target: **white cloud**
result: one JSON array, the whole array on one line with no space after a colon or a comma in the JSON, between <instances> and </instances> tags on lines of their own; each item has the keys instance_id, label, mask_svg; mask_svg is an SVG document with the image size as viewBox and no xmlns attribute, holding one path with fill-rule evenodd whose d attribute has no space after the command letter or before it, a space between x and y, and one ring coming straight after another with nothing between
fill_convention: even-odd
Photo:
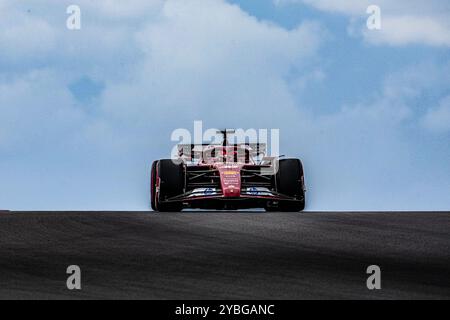
<instances>
[{"instance_id":1,"label":"white cloud","mask_svg":"<svg viewBox=\"0 0 450 320\"><path fill-rule=\"evenodd\" d=\"M156 13L160 10L164 3L164 0L129 0L125 1L121 0L112 0L92 1L80 0L80 5L87 8L87 9L92 8L96 9L100 15L104 18L121 19L127 19L143 17L151 15Z\"/></svg>"},{"instance_id":2,"label":"white cloud","mask_svg":"<svg viewBox=\"0 0 450 320\"><path fill-rule=\"evenodd\" d=\"M279 5L293 3L301 3L312 6L323 11L345 15L351 18L350 30L350 34L355 35L361 35L367 42L375 44L386 44L396 46L411 44L421 44L433 46L450 46L450 21L448 18L450 14L450 5L448 1L444 0L434 0L430 1L414 0L399 0L395 1L387 0L380 0L375 2L370 0L273 0ZM382 26L381 30L368 30L364 21L368 18L366 11L369 5L377 4L381 10Z\"/></svg>"},{"instance_id":3,"label":"white cloud","mask_svg":"<svg viewBox=\"0 0 450 320\"><path fill-rule=\"evenodd\" d=\"M43 19L30 17L25 14L11 10L4 14L0 15L0 63L10 62L17 63L22 60L27 59L41 59L55 49L56 45L56 33L48 23Z\"/></svg>"},{"instance_id":4,"label":"white cloud","mask_svg":"<svg viewBox=\"0 0 450 320\"><path fill-rule=\"evenodd\" d=\"M450 46L450 25L447 21L447 19L439 19L435 17L405 15L403 16L387 16L382 18L382 28L376 32L364 29L363 31L363 35L366 40L374 44L405 45L415 43L423 44L433 46Z\"/></svg>"},{"instance_id":5,"label":"white cloud","mask_svg":"<svg viewBox=\"0 0 450 320\"><path fill-rule=\"evenodd\" d=\"M70 139L72 133L79 129L78 125L84 121L82 110L75 108L74 101L65 85L54 72L47 70L41 70L30 72L18 78L13 78L8 81L0 81L0 152L22 152L35 146L40 146L46 149L55 147L54 143L66 138ZM61 143L68 143L67 140Z\"/></svg>"},{"instance_id":6,"label":"white cloud","mask_svg":"<svg viewBox=\"0 0 450 320\"><path fill-rule=\"evenodd\" d=\"M429 110L425 115L422 120L422 124L428 129L433 132L440 133L446 133L450 132L450 96L448 96L442 99L437 107Z\"/></svg>"},{"instance_id":7,"label":"white cloud","mask_svg":"<svg viewBox=\"0 0 450 320\"><path fill-rule=\"evenodd\" d=\"M169 1L165 6L159 19L146 25L136 36L139 48L145 53L145 58L132 83L125 83L110 87L104 92L103 111L117 118L140 122L152 118L153 128L156 121L173 119L181 123L190 122L197 118L207 118L212 126L236 125L243 121L249 124L273 125L274 118L273 109L293 113L297 112L284 77L294 67L300 69L317 50L323 35L321 28L316 23L305 23L290 31L271 24L259 21L234 6L221 1ZM130 96L134 97L134 104L127 103Z\"/></svg>"}]
</instances>

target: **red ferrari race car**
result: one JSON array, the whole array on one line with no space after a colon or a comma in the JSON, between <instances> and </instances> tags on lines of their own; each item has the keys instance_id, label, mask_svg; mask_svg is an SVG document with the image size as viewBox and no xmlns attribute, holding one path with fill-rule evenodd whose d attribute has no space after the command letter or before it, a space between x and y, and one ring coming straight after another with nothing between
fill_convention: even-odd
<instances>
[{"instance_id":1,"label":"red ferrari race car","mask_svg":"<svg viewBox=\"0 0 450 320\"><path fill-rule=\"evenodd\" d=\"M263 208L267 211L302 211L305 206L305 187L303 167L300 159L281 159L265 156L266 150L266 144L254 143L228 144L227 135L231 131L225 130L220 132L224 136L221 144L178 145L178 159L164 159L153 162L151 173L151 206L154 211L167 212L178 212L185 208L229 210L256 208Z\"/></svg>"}]
</instances>

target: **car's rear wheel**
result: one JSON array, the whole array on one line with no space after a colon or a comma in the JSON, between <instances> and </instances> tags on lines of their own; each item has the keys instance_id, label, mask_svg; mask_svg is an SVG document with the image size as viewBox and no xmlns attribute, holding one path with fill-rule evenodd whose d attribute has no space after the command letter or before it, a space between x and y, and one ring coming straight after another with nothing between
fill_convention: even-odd
<instances>
[{"instance_id":1,"label":"car's rear wheel","mask_svg":"<svg viewBox=\"0 0 450 320\"><path fill-rule=\"evenodd\" d=\"M276 175L277 191L282 194L294 199L290 201L280 201L278 207L280 211L287 212L295 212L302 211L305 207L304 175L302 163L299 159L283 159L279 161L279 167Z\"/></svg>"},{"instance_id":2,"label":"car's rear wheel","mask_svg":"<svg viewBox=\"0 0 450 320\"><path fill-rule=\"evenodd\" d=\"M170 198L182 194L184 189L184 167L182 162L178 163L170 159L159 160L156 166L155 190L158 182L159 182L159 192L155 196L155 207L157 211L164 212L177 212L182 210L182 202L165 202Z\"/></svg>"}]
</instances>

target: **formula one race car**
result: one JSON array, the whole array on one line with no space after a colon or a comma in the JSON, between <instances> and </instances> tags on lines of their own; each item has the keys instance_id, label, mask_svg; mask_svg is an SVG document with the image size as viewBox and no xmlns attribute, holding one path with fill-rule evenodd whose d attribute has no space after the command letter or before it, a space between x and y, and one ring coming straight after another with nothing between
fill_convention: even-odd
<instances>
[{"instance_id":1,"label":"formula one race car","mask_svg":"<svg viewBox=\"0 0 450 320\"><path fill-rule=\"evenodd\" d=\"M218 131L223 135L223 142L219 144L198 144L178 145L178 159L164 159L153 162L151 173L151 206L154 211L167 212L176 212L186 208L237 210L235 209L263 208L267 211L302 211L305 206L305 187L302 163L299 159L281 159L265 156L266 144L254 143L228 144L227 135L231 130Z\"/></svg>"}]
</instances>

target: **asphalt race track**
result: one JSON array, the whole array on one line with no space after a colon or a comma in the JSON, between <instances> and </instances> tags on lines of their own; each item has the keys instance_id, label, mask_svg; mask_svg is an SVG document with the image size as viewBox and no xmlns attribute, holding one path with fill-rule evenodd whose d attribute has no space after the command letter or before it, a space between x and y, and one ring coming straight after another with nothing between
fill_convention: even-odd
<instances>
[{"instance_id":1,"label":"asphalt race track","mask_svg":"<svg viewBox=\"0 0 450 320\"><path fill-rule=\"evenodd\" d=\"M297 213L233 212L185 212L174 214L158 214L150 212L2 212L0 216L0 299L93 298L186 299L368 299L450 299L450 213L333 213L311 212ZM70 265L79 265L82 273L82 290L72 292L66 288L66 268ZM368 290L366 286L366 267L373 264L381 266L382 290Z\"/></svg>"}]
</instances>

